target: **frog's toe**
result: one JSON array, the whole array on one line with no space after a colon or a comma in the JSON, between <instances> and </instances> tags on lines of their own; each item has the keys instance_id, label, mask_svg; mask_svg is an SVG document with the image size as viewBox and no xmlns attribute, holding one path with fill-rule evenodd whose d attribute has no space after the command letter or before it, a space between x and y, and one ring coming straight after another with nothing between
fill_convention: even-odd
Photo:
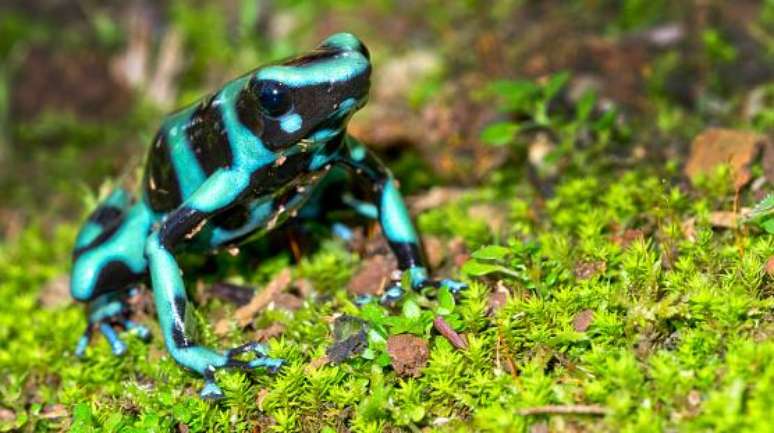
<instances>
[{"instance_id":1,"label":"frog's toe","mask_svg":"<svg viewBox=\"0 0 774 433\"><path fill-rule=\"evenodd\" d=\"M275 373L284 364L284 360L276 358L266 357L259 357L248 362L248 368L252 369L264 367L271 373Z\"/></svg>"},{"instance_id":2,"label":"frog's toe","mask_svg":"<svg viewBox=\"0 0 774 433\"><path fill-rule=\"evenodd\" d=\"M151 334L148 328L143 325L127 319L123 323L126 329L134 334L143 341L146 342L150 341L151 337Z\"/></svg>"},{"instance_id":3,"label":"frog's toe","mask_svg":"<svg viewBox=\"0 0 774 433\"><path fill-rule=\"evenodd\" d=\"M113 328L110 324L106 323L100 323L99 328L100 332L104 335L111 347L111 350L115 356L120 356L127 352L127 345L122 341Z\"/></svg>"},{"instance_id":4,"label":"frog's toe","mask_svg":"<svg viewBox=\"0 0 774 433\"><path fill-rule=\"evenodd\" d=\"M284 362L284 360L275 358L268 357L268 350L265 345L257 342L250 342L227 351L226 355L231 365L248 369L265 368L270 372L276 372ZM258 356L250 361L241 361L234 358L242 353L252 353Z\"/></svg>"},{"instance_id":5,"label":"frog's toe","mask_svg":"<svg viewBox=\"0 0 774 433\"><path fill-rule=\"evenodd\" d=\"M87 328L77 342L76 347L74 352L76 357L83 358L92 336L92 330L91 326L87 326Z\"/></svg>"},{"instance_id":6,"label":"frog's toe","mask_svg":"<svg viewBox=\"0 0 774 433\"><path fill-rule=\"evenodd\" d=\"M213 381L206 381L204 386L199 394L203 400L212 401L216 401L224 398L224 394L221 388Z\"/></svg>"},{"instance_id":7,"label":"frog's toe","mask_svg":"<svg viewBox=\"0 0 774 433\"><path fill-rule=\"evenodd\" d=\"M398 285L394 285L386 289L380 300L381 305L389 306L393 305L398 302L404 297L405 293L404 289Z\"/></svg>"},{"instance_id":8,"label":"frog's toe","mask_svg":"<svg viewBox=\"0 0 774 433\"><path fill-rule=\"evenodd\" d=\"M453 294L457 294L464 290L468 288L468 285L465 283L451 279L444 279L438 282L438 287L445 287Z\"/></svg>"}]
</instances>

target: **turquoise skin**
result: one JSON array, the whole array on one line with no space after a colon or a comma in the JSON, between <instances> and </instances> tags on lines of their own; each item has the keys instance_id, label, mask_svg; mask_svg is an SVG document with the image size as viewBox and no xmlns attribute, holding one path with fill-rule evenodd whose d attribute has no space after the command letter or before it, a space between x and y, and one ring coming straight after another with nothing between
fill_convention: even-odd
<instances>
[{"instance_id":1,"label":"turquoise skin","mask_svg":"<svg viewBox=\"0 0 774 433\"><path fill-rule=\"evenodd\" d=\"M464 286L454 281L430 281L422 256L419 239L391 173L374 155L345 131L349 118L367 102L371 67L368 51L361 41L351 34L341 33L326 38L317 49L292 59L259 68L228 83L209 96L166 117L150 148L141 192L136 199L125 189L116 189L90 216L76 239L70 290L76 300L88 303L88 325L76 348L76 355L83 356L95 328L107 338L115 355L125 353L126 347L112 327L118 324L146 339L151 335L146 328L129 320L126 299L138 285L149 282L166 347L178 364L203 376L205 383L200 395L207 400L224 396L214 379L214 371L223 368L253 369L262 367L272 371L280 367L283 361L268 357L264 346L252 342L223 352L197 344L189 318L192 312L175 255L182 250L205 253L226 249L266 233L297 214L312 214L322 203L306 203L324 187L333 167L342 167L373 191L368 201L347 199L360 214L379 220L385 236L397 258L400 270L408 273L413 289L444 285L455 291ZM404 292L399 278L382 298L386 303L399 299ZM255 354L252 360L238 360L235 356L245 353Z\"/></svg>"}]
</instances>

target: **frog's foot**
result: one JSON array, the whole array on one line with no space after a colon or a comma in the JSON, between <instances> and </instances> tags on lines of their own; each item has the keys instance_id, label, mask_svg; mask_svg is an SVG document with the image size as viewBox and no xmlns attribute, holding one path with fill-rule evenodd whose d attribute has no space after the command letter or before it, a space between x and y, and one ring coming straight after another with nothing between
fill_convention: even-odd
<instances>
[{"instance_id":1,"label":"frog's foot","mask_svg":"<svg viewBox=\"0 0 774 433\"><path fill-rule=\"evenodd\" d=\"M268 357L268 353L266 348L263 344L255 342L251 342L226 351L225 354L226 361L218 367L208 366L202 373L205 381L205 385L200 392L200 397L205 400L218 400L223 398L224 394L221 388L216 384L214 376L216 370L222 368L238 368L244 370L250 370L263 367L267 369L270 373L274 373L280 368L284 361L280 359ZM256 355L255 359L247 360L236 359L239 355L246 353L251 353Z\"/></svg>"},{"instance_id":2,"label":"frog's foot","mask_svg":"<svg viewBox=\"0 0 774 433\"><path fill-rule=\"evenodd\" d=\"M106 338L114 355L119 356L124 354L127 349L127 345L118 335L114 329L115 326L120 326L138 336L143 341L149 341L151 335L149 330L144 326L126 318L128 311L124 300L115 294L106 294L92 302L89 306L88 323L86 329L76 345L75 354L79 359L83 357L91 339L95 328Z\"/></svg>"},{"instance_id":3,"label":"frog's foot","mask_svg":"<svg viewBox=\"0 0 774 433\"><path fill-rule=\"evenodd\" d=\"M408 270L411 285L413 290L417 291L421 291L427 288L435 288L433 289L447 288L453 295L457 295L463 290L467 288L467 284L451 279L446 279L436 280L428 278L426 268L416 267ZM394 305L402 299L406 293L402 286L401 277L393 278L393 284L386 289L379 302L384 305Z\"/></svg>"}]
</instances>

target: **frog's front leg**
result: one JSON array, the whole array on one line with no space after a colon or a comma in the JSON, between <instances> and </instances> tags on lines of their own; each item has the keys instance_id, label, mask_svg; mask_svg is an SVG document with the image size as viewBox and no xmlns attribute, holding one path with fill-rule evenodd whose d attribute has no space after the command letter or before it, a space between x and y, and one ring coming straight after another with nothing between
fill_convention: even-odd
<instances>
[{"instance_id":1,"label":"frog's front leg","mask_svg":"<svg viewBox=\"0 0 774 433\"><path fill-rule=\"evenodd\" d=\"M446 287L453 292L457 292L466 287L463 283L448 279L438 281L430 279L421 250L420 241L402 197L391 173L377 157L367 150L364 146L351 136L346 136L343 154L339 156L338 161L351 169L356 174L372 185L374 191L373 210L379 220L384 235L397 259L399 269L403 272L408 272L412 289L418 290L428 286L437 287ZM396 276L391 287L386 290L381 302L389 303L400 299L404 293L400 276Z\"/></svg>"},{"instance_id":2,"label":"frog's front leg","mask_svg":"<svg viewBox=\"0 0 774 433\"><path fill-rule=\"evenodd\" d=\"M202 375L206 383L200 394L204 399L217 399L222 397L223 393L214 380L214 371L223 368L238 368L249 369L264 367L275 371L283 361L267 357L265 348L257 343L250 343L225 352L220 352L197 344L192 337L191 305L188 300L180 270L174 256L174 250L181 242L195 234L210 218L234 203L245 189L250 176L222 169L214 174L181 206L170 214L151 234L146 243L146 253L149 263L155 305L167 348L174 359L183 366ZM253 352L257 357L249 361L236 360L236 356L245 352Z\"/></svg>"}]
</instances>

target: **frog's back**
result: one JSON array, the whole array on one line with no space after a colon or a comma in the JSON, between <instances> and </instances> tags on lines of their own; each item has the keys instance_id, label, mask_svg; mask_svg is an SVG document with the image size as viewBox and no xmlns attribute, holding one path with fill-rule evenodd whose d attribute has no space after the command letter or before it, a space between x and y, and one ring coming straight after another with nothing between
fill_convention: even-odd
<instances>
[{"instance_id":1,"label":"frog's back","mask_svg":"<svg viewBox=\"0 0 774 433\"><path fill-rule=\"evenodd\" d=\"M215 97L211 96L169 115L162 124L154 139L148 155L145 177L143 183L144 195L150 207L154 212L162 214L175 209L187 198L213 173L220 168L227 168L232 165L233 155L224 123Z\"/></svg>"}]
</instances>

